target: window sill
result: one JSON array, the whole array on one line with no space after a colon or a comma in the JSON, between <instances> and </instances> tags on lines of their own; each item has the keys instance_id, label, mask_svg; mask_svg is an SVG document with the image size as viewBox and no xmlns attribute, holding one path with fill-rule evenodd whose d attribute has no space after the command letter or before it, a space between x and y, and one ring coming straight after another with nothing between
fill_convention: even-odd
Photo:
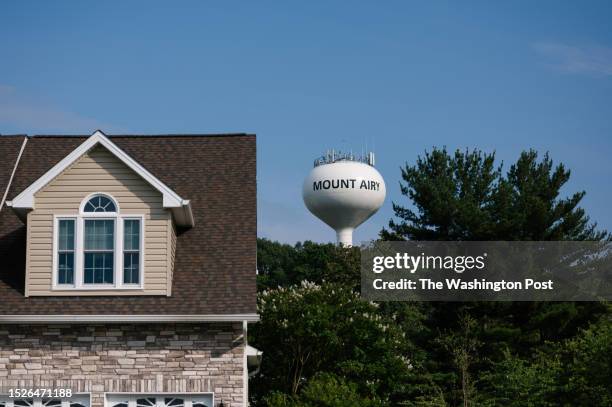
<instances>
[{"instance_id":1,"label":"window sill","mask_svg":"<svg viewBox=\"0 0 612 407\"><path fill-rule=\"evenodd\" d=\"M54 291L111 291L115 290L128 291L144 291L144 286L101 286L84 286L80 287L68 286L65 287L61 286L53 286L52 289Z\"/></svg>"}]
</instances>

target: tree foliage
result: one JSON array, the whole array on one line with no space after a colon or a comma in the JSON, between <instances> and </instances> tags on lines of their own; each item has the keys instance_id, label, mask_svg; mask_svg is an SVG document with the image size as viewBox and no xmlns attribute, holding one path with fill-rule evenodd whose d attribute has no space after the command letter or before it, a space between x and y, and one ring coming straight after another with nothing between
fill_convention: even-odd
<instances>
[{"instance_id":1,"label":"tree foliage","mask_svg":"<svg viewBox=\"0 0 612 407\"><path fill-rule=\"evenodd\" d=\"M458 150L450 155L445 148L435 148L418 159L415 166L406 164L401 170L401 191L413 204L412 208L393 202L393 209L398 220L390 220L388 229L382 229L381 237L386 240L560 240L600 240L607 237L607 232L596 231L596 223L591 223L584 210L578 206L586 192L577 192L566 198L560 198L561 189L569 180L571 173L562 163L555 166L548 153L539 161L537 152L532 150L522 153L517 161L504 173L502 166L495 163L495 154L489 154L476 150L463 152Z\"/></svg>"},{"instance_id":2,"label":"tree foliage","mask_svg":"<svg viewBox=\"0 0 612 407\"><path fill-rule=\"evenodd\" d=\"M506 351L503 359L492 371L489 380L494 386L492 401L502 405L513 406L607 406L612 405L612 386L610 386L610 373L612 369L612 320L606 316L582 331L574 337L560 342L549 342L543 347L534 350L534 355L530 358L523 358Z\"/></svg>"},{"instance_id":3,"label":"tree foliage","mask_svg":"<svg viewBox=\"0 0 612 407\"><path fill-rule=\"evenodd\" d=\"M610 238L606 231L598 231L579 204L585 192L578 192L566 198L561 196L561 190L570 178L570 172L561 164L555 166L547 153L540 161L535 151L523 152L506 173L495 161L495 155L476 151L456 151L451 155L444 149L436 149L417 159L416 165L402 167L401 191L413 206L406 207L394 202L393 207L397 219L389 222L389 228L381 230L381 238L391 240L598 240ZM477 400L478 405L495 398L498 390L490 372L508 363L515 368L517 380L529 381L531 377L548 377L537 370L546 368L530 362L539 355L536 351L550 343L558 343L574 336L589 324L609 314L604 305L596 303L434 303L430 305L429 317L425 324L433 335L417 343L428 350L429 369L434 382L443 389L447 403L468 405L469 400ZM463 323L466 317L477 321L470 334L479 345L478 352L463 352L461 344L465 339ZM533 398L540 394L535 387L528 392ZM443 346L449 342L458 341L454 346ZM553 363L554 358L547 358L546 362Z\"/></svg>"},{"instance_id":4,"label":"tree foliage","mask_svg":"<svg viewBox=\"0 0 612 407\"><path fill-rule=\"evenodd\" d=\"M344 379L329 373L319 373L306 383L302 392L298 395L292 396L279 392L274 392L265 398L266 404L270 407L319 407L323 406L328 407L382 407L386 404L377 399L365 398L360 395L358 391L355 383L348 382Z\"/></svg>"},{"instance_id":5,"label":"tree foliage","mask_svg":"<svg viewBox=\"0 0 612 407\"><path fill-rule=\"evenodd\" d=\"M253 380L253 388L262 394L275 390L294 396L318 373L325 372L337 375L354 383L362 398L390 400L405 390L404 386L413 370L412 359L413 347L393 319L379 313L377 304L362 300L358 293L347 287L332 283L317 284L304 281L300 285L263 291L258 295L258 310L261 316L260 322L253 327L251 336L254 346L264 349L265 357L258 377Z\"/></svg>"},{"instance_id":6,"label":"tree foliage","mask_svg":"<svg viewBox=\"0 0 612 407\"><path fill-rule=\"evenodd\" d=\"M358 248L345 248L332 244L318 244L308 241L294 245L282 244L265 239L258 239L257 257L258 275L258 286L260 290L287 286L299 284L303 281L308 281L320 284L324 281L337 283L356 288L360 285L360 260Z\"/></svg>"}]
</instances>

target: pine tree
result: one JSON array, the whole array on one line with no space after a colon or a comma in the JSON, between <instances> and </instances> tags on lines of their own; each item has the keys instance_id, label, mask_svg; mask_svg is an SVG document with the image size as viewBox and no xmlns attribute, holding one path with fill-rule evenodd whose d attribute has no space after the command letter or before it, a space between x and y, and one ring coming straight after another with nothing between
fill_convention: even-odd
<instances>
[{"instance_id":1,"label":"pine tree","mask_svg":"<svg viewBox=\"0 0 612 407\"><path fill-rule=\"evenodd\" d=\"M477 151L457 151L451 155L444 149L436 148L417 159L416 165L406 165L401 170L401 192L411 202L410 208L394 202L393 209L396 216L380 234L383 240L437 240L448 241L469 240L473 241L510 240L601 240L611 238L607 231L599 231L579 205L586 192L582 191L565 198L561 197L561 188L568 182L571 173L563 164L555 165L547 153L540 161L535 151L523 152L506 173L495 161L495 155ZM492 369L503 361L507 352L529 359L547 341L560 341L577 334L579 330L606 313L605 305L596 303L525 303L431 303L425 332L430 332L432 336L422 338L421 346L428 351L429 367L434 382L444 390L446 399L451 405L465 403L465 394L459 396L463 377L480 371L482 378L476 381L480 397L485 400L495 396L487 393L495 391L482 373ZM445 343L445 337L459 333L466 314L476 321L476 339L480 345L478 355L474 355L470 369L448 362L457 356L447 347L431 345L437 343Z\"/></svg>"},{"instance_id":2,"label":"pine tree","mask_svg":"<svg viewBox=\"0 0 612 407\"><path fill-rule=\"evenodd\" d=\"M458 150L451 156L445 148L433 150L418 158L415 166L406 165L401 171L403 181L400 185L402 194L413 203L414 208L408 208L394 202L393 209L398 221L390 220L388 229L381 230L381 237L386 240L601 240L608 237L607 231L596 231L596 226L578 205L585 195L585 191L577 192L567 198L560 198L560 191L570 178L571 172L562 164L555 166L547 153L540 162L536 151L523 152L517 162L504 174L501 165L495 166L495 154L489 154L476 150L463 152Z\"/></svg>"}]
</instances>

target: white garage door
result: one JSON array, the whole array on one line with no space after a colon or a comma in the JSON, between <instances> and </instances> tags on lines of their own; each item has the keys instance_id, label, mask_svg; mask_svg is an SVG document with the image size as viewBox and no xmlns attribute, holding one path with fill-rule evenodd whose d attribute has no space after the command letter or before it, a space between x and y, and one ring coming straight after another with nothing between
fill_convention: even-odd
<instances>
[{"instance_id":1,"label":"white garage door","mask_svg":"<svg viewBox=\"0 0 612 407\"><path fill-rule=\"evenodd\" d=\"M213 407L214 398L212 393L199 393L195 394L106 394L106 407Z\"/></svg>"}]
</instances>

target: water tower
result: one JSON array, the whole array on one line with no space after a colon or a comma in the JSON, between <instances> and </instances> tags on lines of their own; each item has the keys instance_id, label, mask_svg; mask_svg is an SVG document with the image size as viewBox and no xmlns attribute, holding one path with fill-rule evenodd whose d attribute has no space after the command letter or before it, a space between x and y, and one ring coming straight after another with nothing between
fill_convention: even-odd
<instances>
[{"instance_id":1,"label":"water tower","mask_svg":"<svg viewBox=\"0 0 612 407\"><path fill-rule=\"evenodd\" d=\"M306 178L303 185L303 197L306 207L316 216L336 231L338 243L345 246L352 246L352 236L354 229L373 215L383 204L386 194L386 189L384 181L381 175L374 167L375 162L373 153L369 153L363 156L355 156L351 153L343 153L332 150L315 160L313 169Z\"/></svg>"}]
</instances>

